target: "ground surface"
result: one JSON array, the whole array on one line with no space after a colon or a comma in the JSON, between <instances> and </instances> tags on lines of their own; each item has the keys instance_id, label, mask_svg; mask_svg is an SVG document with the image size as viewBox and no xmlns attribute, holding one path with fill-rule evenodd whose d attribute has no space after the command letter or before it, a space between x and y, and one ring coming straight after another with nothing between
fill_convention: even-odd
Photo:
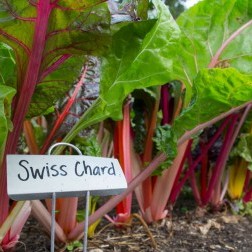
<instances>
[{"instance_id":1,"label":"ground surface","mask_svg":"<svg viewBox=\"0 0 252 252\"><path fill-rule=\"evenodd\" d=\"M172 216L162 221L148 226L148 229L142 224L138 218L134 217L130 226L123 228L115 228L110 224L104 220L97 230L95 237L88 241L88 252L114 252L155 251L160 252L164 251L185 252L197 252L211 251L220 252L231 251L248 252L252 251L252 219L249 217L244 217L231 215L225 210L220 213L205 213L204 211L195 209L188 210L180 207L174 209ZM48 237L44 235L42 227L35 221L31 218L27 223L21 235L21 241L17 246L15 251L20 252L26 251L29 252L45 252L50 251L50 241ZM74 251L83 251L81 250L75 249ZM57 250L61 252L66 250Z\"/></svg>"}]
</instances>

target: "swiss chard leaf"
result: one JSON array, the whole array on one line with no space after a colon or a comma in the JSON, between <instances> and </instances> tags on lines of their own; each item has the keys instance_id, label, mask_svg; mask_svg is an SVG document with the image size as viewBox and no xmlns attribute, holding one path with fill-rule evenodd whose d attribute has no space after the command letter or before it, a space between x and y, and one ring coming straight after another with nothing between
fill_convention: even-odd
<instances>
[{"instance_id":1,"label":"swiss chard leaf","mask_svg":"<svg viewBox=\"0 0 252 252\"><path fill-rule=\"evenodd\" d=\"M219 69L206 69L199 71L193 85L195 96L190 106L182 112L180 116L176 118L173 128L175 131L178 138L185 132L194 128L198 125L208 121L223 113L228 111L245 103L251 101L252 93L252 75L243 74L233 68Z\"/></svg>"},{"instance_id":2,"label":"swiss chard leaf","mask_svg":"<svg viewBox=\"0 0 252 252\"><path fill-rule=\"evenodd\" d=\"M79 130L93 123L96 123L109 117L117 120L122 117L122 105L125 98L134 90L156 85L164 84L172 78L171 74L173 67L173 59L172 61L173 52L169 47L174 47L179 39L180 32L176 23L173 19L166 6L160 0L153 1L158 12L158 20L152 20L136 22L125 25L115 33L112 39L112 46L104 56L102 64L102 73L100 91L100 96L88 112L83 115L79 122L66 137L65 141L68 141L78 134Z\"/></svg>"},{"instance_id":3,"label":"swiss chard leaf","mask_svg":"<svg viewBox=\"0 0 252 252\"><path fill-rule=\"evenodd\" d=\"M173 130L171 130L171 126L169 125L162 125L164 126L159 126L156 130L156 135L154 139L153 140L156 144L156 146L158 150L163 152L167 155L167 159L161 166L161 167L154 172L154 175L158 175L162 174L162 171L171 165L173 161L177 155L177 137Z\"/></svg>"},{"instance_id":4,"label":"swiss chard leaf","mask_svg":"<svg viewBox=\"0 0 252 252\"><path fill-rule=\"evenodd\" d=\"M8 45L1 43L0 44L0 82L6 85L12 86L16 81L15 76L16 78L15 69L15 61L13 53L13 51Z\"/></svg>"},{"instance_id":5,"label":"swiss chard leaf","mask_svg":"<svg viewBox=\"0 0 252 252\"><path fill-rule=\"evenodd\" d=\"M68 59L58 67L58 69L47 76L39 83L37 85L33 96L30 105L29 110L26 116L27 118L43 114L47 114L51 107L53 107L50 111L54 111L54 107L54 106L59 99L65 96L66 94L73 85L76 80L76 77L79 76L80 72L85 60L85 57L81 56L75 56Z\"/></svg>"},{"instance_id":6,"label":"swiss chard leaf","mask_svg":"<svg viewBox=\"0 0 252 252\"><path fill-rule=\"evenodd\" d=\"M50 101L49 106L66 90L60 86L67 82L67 90L69 87L69 83L73 81L73 77L69 77L64 74L59 78L60 74L49 75L54 71L71 55L76 54L100 55L107 49L110 39L110 15L106 4L101 0L90 1L88 0L83 1L63 0L54 1L53 3L49 0L35 2L24 0L16 1L11 0L0 2L0 40L12 47L15 53L17 65L17 82L16 87L18 91L17 94L22 93L22 86L30 86L23 89L33 90L36 84L40 83L33 100L33 105L40 100L35 97L49 93L49 98L44 103ZM74 63L72 58L70 63L58 70L64 73L68 66L68 73L72 70ZM41 113L45 108L34 109L34 105L29 114ZM49 92L52 85L56 88L61 87L57 96L57 92ZM77 58L75 64L80 67L80 59ZM76 70L72 74L76 74ZM54 78L57 75L58 79Z\"/></svg>"},{"instance_id":7,"label":"swiss chard leaf","mask_svg":"<svg viewBox=\"0 0 252 252\"><path fill-rule=\"evenodd\" d=\"M175 66L174 71L174 79L180 80L186 84L187 89L185 105L189 103L192 95L190 87L199 70L208 66L213 57L222 46L225 41L236 31L243 25L252 19L252 2L249 0L232 0L228 1L224 0L214 0L212 1L202 1L197 4L180 15L177 22L182 32L181 37L181 42L176 49L179 53L177 57L178 62ZM252 27L249 27L232 40L221 54L219 59L215 62L215 66L224 68L225 67L234 67L244 73L252 73L251 58L252 60L252 50L251 37Z\"/></svg>"},{"instance_id":8,"label":"swiss chard leaf","mask_svg":"<svg viewBox=\"0 0 252 252\"><path fill-rule=\"evenodd\" d=\"M111 50L103 62L103 69L101 83L101 91L100 96L107 104L107 109L110 113L113 119L117 120L122 117L121 110L121 106L126 96L134 90L156 85L164 84L170 79L173 66L172 54L170 48L179 41L180 32L176 23L173 19L166 6L160 1L153 1L158 12L158 19L155 23L151 20L142 22L136 22L124 27L115 34L113 38ZM110 98L113 92L113 99Z\"/></svg>"}]
</instances>

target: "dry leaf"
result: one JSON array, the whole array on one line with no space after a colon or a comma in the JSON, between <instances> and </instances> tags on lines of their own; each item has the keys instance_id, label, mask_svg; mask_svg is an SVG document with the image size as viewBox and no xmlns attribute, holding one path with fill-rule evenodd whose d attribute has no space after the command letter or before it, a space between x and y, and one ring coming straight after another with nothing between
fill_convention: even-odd
<instances>
[{"instance_id":1,"label":"dry leaf","mask_svg":"<svg viewBox=\"0 0 252 252\"><path fill-rule=\"evenodd\" d=\"M232 215L228 215L230 216L222 216L221 219L224 223L230 223L234 224L238 223L238 222L240 218L240 216Z\"/></svg>"},{"instance_id":2,"label":"dry leaf","mask_svg":"<svg viewBox=\"0 0 252 252\"><path fill-rule=\"evenodd\" d=\"M205 225L203 225L199 226L200 232L204 235L206 235L209 231L211 227L213 227L217 229L220 229L221 227L221 225L213 219L211 220L210 218Z\"/></svg>"}]
</instances>

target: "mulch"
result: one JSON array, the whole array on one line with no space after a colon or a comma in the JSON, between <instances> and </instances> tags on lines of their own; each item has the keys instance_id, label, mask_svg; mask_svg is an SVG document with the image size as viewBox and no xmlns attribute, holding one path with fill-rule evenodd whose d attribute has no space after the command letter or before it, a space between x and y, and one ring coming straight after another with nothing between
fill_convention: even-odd
<instances>
[{"instance_id":1,"label":"mulch","mask_svg":"<svg viewBox=\"0 0 252 252\"><path fill-rule=\"evenodd\" d=\"M115 227L105 219L103 219L96 232L95 236L88 241L88 252L133 252L137 251L150 252L154 251L157 252L191 252L205 252L203 251L220 252L231 251L248 252L252 251L252 221L251 217L244 217L237 215L232 215L228 210L215 213L210 213L200 209L185 210L179 207L174 210L172 215L163 220L147 226L142 222L141 218L138 214L134 214L130 223L122 227ZM31 217L26 224L21 235L20 240L16 247L15 251L20 252L46 252L50 251L50 238L44 234L42 226ZM78 252L83 250L75 247L72 251ZM59 247L56 251L70 251Z\"/></svg>"}]
</instances>

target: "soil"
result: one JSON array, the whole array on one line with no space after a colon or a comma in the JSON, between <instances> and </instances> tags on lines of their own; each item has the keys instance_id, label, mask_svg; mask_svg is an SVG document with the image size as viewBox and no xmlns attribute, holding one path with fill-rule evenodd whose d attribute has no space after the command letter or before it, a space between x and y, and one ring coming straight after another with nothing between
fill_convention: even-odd
<instances>
[{"instance_id":1,"label":"soil","mask_svg":"<svg viewBox=\"0 0 252 252\"><path fill-rule=\"evenodd\" d=\"M142 223L137 214L134 215L130 224L123 228L116 228L104 219L97 229L94 237L88 240L88 252L128 252L143 251L149 252L153 251L158 252L202 252L206 251L217 252L233 251L246 252L252 251L252 221L251 217L244 217L230 214L229 210L225 209L220 212L210 213L200 209L189 209L188 204L180 200L180 204L177 205L172 212L172 215L161 221L147 226ZM26 224L21 234L20 241L17 245L15 251L20 252L50 252L50 239L45 234L42 227L31 217ZM76 247L73 251L77 252L83 250ZM61 248L55 251L69 251Z\"/></svg>"}]
</instances>

